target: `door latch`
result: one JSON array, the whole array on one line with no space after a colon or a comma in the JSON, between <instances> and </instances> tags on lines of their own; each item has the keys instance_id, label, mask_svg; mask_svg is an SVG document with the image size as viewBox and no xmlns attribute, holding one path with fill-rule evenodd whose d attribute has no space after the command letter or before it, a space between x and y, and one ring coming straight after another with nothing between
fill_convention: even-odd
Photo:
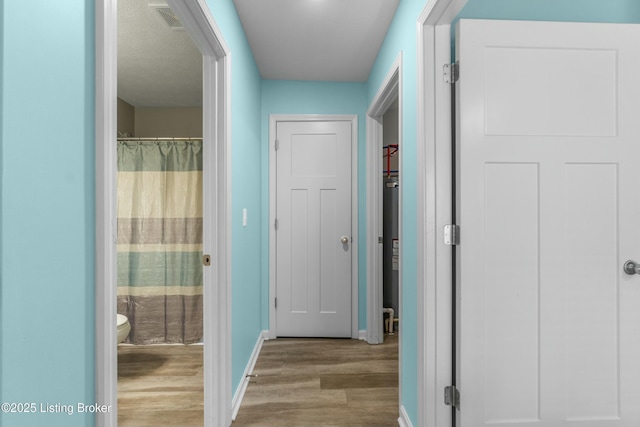
<instances>
[{"instance_id":1,"label":"door latch","mask_svg":"<svg viewBox=\"0 0 640 427\"><path fill-rule=\"evenodd\" d=\"M210 266L211 264L211 255L206 254L204 255L203 256L203 265L206 266Z\"/></svg>"}]
</instances>

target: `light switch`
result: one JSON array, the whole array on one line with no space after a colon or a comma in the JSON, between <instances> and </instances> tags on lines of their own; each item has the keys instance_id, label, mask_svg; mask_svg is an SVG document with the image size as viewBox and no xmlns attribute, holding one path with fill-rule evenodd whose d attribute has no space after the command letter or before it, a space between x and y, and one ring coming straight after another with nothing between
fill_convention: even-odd
<instances>
[{"instance_id":1,"label":"light switch","mask_svg":"<svg viewBox=\"0 0 640 427\"><path fill-rule=\"evenodd\" d=\"M242 219L242 223L243 227L246 227L247 225L247 210L245 207L243 210Z\"/></svg>"}]
</instances>

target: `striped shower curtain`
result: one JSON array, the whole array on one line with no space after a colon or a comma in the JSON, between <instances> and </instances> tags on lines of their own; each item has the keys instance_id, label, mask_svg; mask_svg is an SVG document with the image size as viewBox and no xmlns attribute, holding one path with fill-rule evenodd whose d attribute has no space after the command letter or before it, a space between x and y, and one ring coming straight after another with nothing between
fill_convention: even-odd
<instances>
[{"instance_id":1,"label":"striped shower curtain","mask_svg":"<svg viewBox=\"0 0 640 427\"><path fill-rule=\"evenodd\" d=\"M203 328L202 221L202 144L201 140L177 141L159 140L155 141L127 140L118 142L117 223L118 312L128 317L132 327L127 342L135 344L180 343L192 343L201 341Z\"/></svg>"}]
</instances>

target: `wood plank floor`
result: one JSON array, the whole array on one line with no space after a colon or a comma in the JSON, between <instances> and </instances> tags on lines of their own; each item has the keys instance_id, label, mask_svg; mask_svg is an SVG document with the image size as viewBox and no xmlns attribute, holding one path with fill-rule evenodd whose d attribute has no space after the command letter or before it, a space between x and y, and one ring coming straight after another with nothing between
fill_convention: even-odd
<instances>
[{"instance_id":1,"label":"wood plank floor","mask_svg":"<svg viewBox=\"0 0 640 427\"><path fill-rule=\"evenodd\" d=\"M265 342L254 370L256 377L252 377L236 420L231 427L323 427L328 426L359 427L390 427L398 425L398 345L397 336L387 336L383 345L370 345L362 341L353 340L313 339L279 339Z\"/></svg>"},{"instance_id":2,"label":"wood plank floor","mask_svg":"<svg viewBox=\"0 0 640 427\"><path fill-rule=\"evenodd\" d=\"M250 382L237 418L231 427L322 427L326 426L363 427L386 427L397 426L398 410L398 353L397 336L387 336L384 344L372 346L358 340L304 339L278 339L265 342ZM201 427L203 423L203 395L202 346L120 346L118 350L118 427Z\"/></svg>"},{"instance_id":3,"label":"wood plank floor","mask_svg":"<svg viewBox=\"0 0 640 427\"><path fill-rule=\"evenodd\" d=\"M118 427L202 427L204 423L203 345L189 345L127 346L119 345L118 350Z\"/></svg>"}]
</instances>

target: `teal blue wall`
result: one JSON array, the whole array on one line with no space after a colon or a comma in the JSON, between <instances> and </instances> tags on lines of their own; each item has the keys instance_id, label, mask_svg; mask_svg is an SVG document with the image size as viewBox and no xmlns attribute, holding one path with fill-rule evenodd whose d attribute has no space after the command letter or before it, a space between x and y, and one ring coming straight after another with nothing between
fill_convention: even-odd
<instances>
[{"instance_id":1,"label":"teal blue wall","mask_svg":"<svg viewBox=\"0 0 640 427\"><path fill-rule=\"evenodd\" d=\"M94 0L67 0L63 2L7 0L0 2L0 208L0 325L4 326L0 340L0 395L3 402L93 403L95 394L94 336L95 212L95 139ZM367 83L336 83L261 81L231 0L207 0L232 52L232 210L233 386L235 391L260 331L268 327L268 115L312 113L335 114L359 114L360 299L360 329L365 329L365 189L364 169L365 112L399 52L403 51L403 234L402 401L413 423L417 425L416 273L418 261L416 257L416 47L415 24L425 0L402 0ZM640 23L640 3L636 0L471 0L459 16L467 18L524 19ZM0 425L15 427L93 426L92 414L0 414ZM248 209L248 227L241 226L242 208Z\"/></svg>"},{"instance_id":2,"label":"teal blue wall","mask_svg":"<svg viewBox=\"0 0 640 427\"><path fill-rule=\"evenodd\" d=\"M510 0L470 0L459 14L459 18L505 19L520 20L563 21L590 22L635 23L640 22L640 2L635 0L527 0L514 1Z\"/></svg>"},{"instance_id":3,"label":"teal blue wall","mask_svg":"<svg viewBox=\"0 0 640 427\"><path fill-rule=\"evenodd\" d=\"M73 404L94 402L94 315L95 230L94 193L95 133L94 0L68 0L63 2L10 0L3 2L2 48L2 186L0 242L2 253L0 322L3 326L0 353L2 380L0 392L3 402L24 402ZM93 415L71 414L2 414L0 420L2 426L93 426Z\"/></svg>"},{"instance_id":4,"label":"teal blue wall","mask_svg":"<svg viewBox=\"0 0 640 427\"><path fill-rule=\"evenodd\" d=\"M398 55L402 52L402 125L401 157L402 227L401 243L402 304L400 314L400 328L402 332L401 367L401 402L414 425L417 425L418 402L417 397L417 269L417 162L417 119L416 115L417 99L417 47L416 24L419 16L425 4L424 0L401 0L393 20L370 75L368 83L368 105L372 102Z\"/></svg>"},{"instance_id":5,"label":"teal blue wall","mask_svg":"<svg viewBox=\"0 0 640 427\"><path fill-rule=\"evenodd\" d=\"M232 1L208 0L209 6L231 52L232 73L231 77L232 113L232 176L231 180L232 190L232 330L232 383L234 393L242 380L244 371L262 329L261 320L262 306L260 297L262 280L260 267L261 257L261 147L260 97L261 93L261 79ZM242 227L242 211L247 208L247 227Z\"/></svg>"},{"instance_id":6,"label":"teal blue wall","mask_svg":"<svg viewBox=\"0 0 640 427\"><path fill-rule=\"evenodd\" d=\"M262 324L264 329L269 329L268 308L269 276L269 128L269 114L354 114L358 116L358 193L359 224L358 233L359 257L358 261L359 275L359 329L366 329L366 260L365 241L366 220L365 177L366 97L366 87L364 83L315 82L265 80L262 85L262 147L261 151L262 183L261 191L262 195L262 275L263 279L262 290L263 313Z\"/></svg>"}]
</instances>

